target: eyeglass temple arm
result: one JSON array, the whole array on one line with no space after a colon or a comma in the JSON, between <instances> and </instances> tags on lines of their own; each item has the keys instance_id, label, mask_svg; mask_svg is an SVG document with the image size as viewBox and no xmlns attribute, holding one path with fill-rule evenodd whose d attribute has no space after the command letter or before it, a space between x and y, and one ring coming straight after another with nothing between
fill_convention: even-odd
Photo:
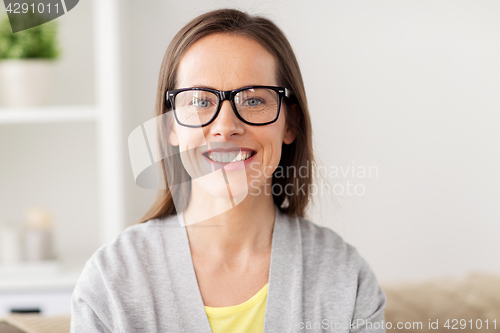
<instances>
[{"instance_id":1,"label":"eyeglass temple arm","mask_svg":"<svg viewBox=\"0 0 500 333\"><path fill-rule=\"evenodd\" d=\"M295 100L295 96L289 89L285 88L285 96L291 100L293 101Z\"/></svg>"}]
</instances>

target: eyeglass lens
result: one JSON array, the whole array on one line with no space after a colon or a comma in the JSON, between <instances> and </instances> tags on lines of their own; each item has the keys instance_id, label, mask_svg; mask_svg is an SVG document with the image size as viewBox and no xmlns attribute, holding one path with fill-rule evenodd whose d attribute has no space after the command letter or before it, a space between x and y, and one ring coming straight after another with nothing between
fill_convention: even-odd
<instances>
[{"instance_id":1,"label":"eyeglass lens","mask_svg":"<svg viewBox=\"0 0 500 333\"><path fill-rule=\"evenodd\" d=\"M278 113L279 95L276 91L266 88L253 88L239 91L234 97L234 104L239 115L246 121L253 124L262 124L274 121ZM174 102L176 115L179 122L189 126L202 126L209 122L213 117L217 111L219 101L218 96L214 93L206 90L192 90L182 91L177 94Z\"/></svg>"}]
</instances>

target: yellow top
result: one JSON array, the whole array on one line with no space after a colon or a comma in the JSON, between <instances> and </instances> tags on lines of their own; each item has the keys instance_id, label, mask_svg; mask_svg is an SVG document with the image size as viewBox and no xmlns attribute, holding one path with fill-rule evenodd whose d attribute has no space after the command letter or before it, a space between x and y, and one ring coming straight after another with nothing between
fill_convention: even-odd
<instances>
[{"instance_id":1,"label":"yellow top","mask_svg":"<svg viewBox=\"0 0 500 333\"><path fill-rule=\"evenodd\" d=\"M263 332L268 287L267 283L260 291L247 301L237 305L225 307L211 307L205 306L206 311L212 331L214 333L252 333Z\"/></svg>"}]
</instances>

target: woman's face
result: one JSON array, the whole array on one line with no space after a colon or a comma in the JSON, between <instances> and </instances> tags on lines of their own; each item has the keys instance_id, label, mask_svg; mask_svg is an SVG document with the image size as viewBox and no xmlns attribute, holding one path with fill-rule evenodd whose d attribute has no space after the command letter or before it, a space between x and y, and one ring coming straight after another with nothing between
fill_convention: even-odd
<instances>
[{"instance_id":1,"label":"woman's face","mask_svg":"<svg viewBox=\"0 0 500 333\"><path fill-rule=\"evenodd\" d=\"M215 120L208 125L200 128L188 128L175 123L174 129L169 138L171 144L179 147L184 166L193 179L193 190L200 190L210 195L223 198L228 196L227 181L232 196L242 199L247 195L258 195L264 193L262 186L271 184L272 173L278 165L281 157L282 143L290 144L294 139L293 133L286 126L284 105L277 121L271 124L260 126L244 124L235 114L229 101L225 100L222 104L220 112ZM272 54L253 39L236 34L218 33L204 37L193 44L182 57L178 69L176 88L203 87L226 91L248 86L260 85L277 86L276 77L276 62ZM217 160L219 155L222 162L214 162L211 158ZM241 158L248 158L242 162L237 160ZM225 175L220 172L222 167Z\"/></svg>"}]
</instances>

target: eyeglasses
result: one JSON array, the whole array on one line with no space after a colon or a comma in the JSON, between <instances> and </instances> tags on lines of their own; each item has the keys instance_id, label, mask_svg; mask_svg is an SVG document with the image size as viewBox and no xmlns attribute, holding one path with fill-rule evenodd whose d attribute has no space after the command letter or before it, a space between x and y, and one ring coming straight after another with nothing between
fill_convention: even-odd
<instances>
[{"instance_id":1,"label":"eyeglasses","mask_svg":"<svg viewBox=\"0 0 500 333\"><path fill-rule=\"evenodd\" d=\"M222 101L229 100L237 117L246 124L259 126L273 123L278 119L283 97L291 98L291 92L287 88L271 86L251 86L228 91L223 91L206 88L186 88L171 90L166 92L166 97L172 107L176 121L182 126L191 127L203 127L213 122L220 112Z\"/></svg>"}]
</instances>

